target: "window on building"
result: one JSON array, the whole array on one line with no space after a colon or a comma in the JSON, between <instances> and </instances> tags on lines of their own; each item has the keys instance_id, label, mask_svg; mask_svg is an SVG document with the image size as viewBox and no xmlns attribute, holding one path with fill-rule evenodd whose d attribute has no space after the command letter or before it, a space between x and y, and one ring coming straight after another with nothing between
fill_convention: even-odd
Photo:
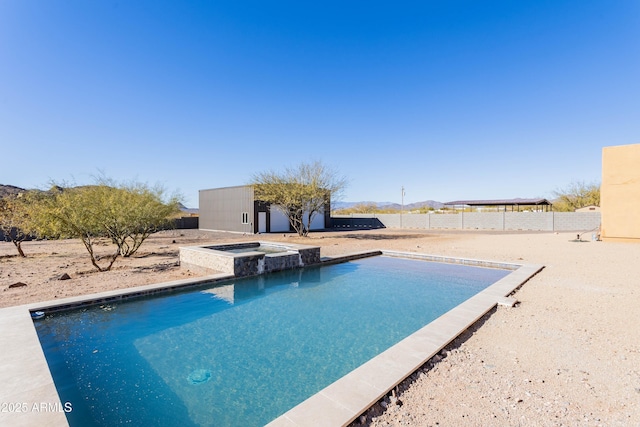
<instances>
[{"instance_id":1,"label":"window on building","mask_svg":"<svg viewBox=\"0 0 640 427\"><path fill-rule=\"evenodd\" d=\"M249 224L249 213L247 212L243 212L242 215L242 224Z\"/></svg>"}]
</instances>

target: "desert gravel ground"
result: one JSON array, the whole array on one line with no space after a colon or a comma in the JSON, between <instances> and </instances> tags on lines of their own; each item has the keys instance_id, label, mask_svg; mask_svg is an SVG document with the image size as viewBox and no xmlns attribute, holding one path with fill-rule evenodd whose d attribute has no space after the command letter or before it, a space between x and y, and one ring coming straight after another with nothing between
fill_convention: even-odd
<instances>
[{"instance_id":1,"label":"desert gravel ground","mask_svg":"<svg viewBox=\"0 0 640 427\"><path fill-rule=\"evenodd\" d=\"M75 240L27 242L23 245L28 258L20 259L11 243L0 243L0 307L191 277L196 274L180 268L178 262L178 246L216 242L267 240L320 245L322 256L331 256L369 249L388 249L491 260L542 264L546 267L513 295L521 302L513 308L499 307L482 319L470 330L396 388L391 394L357 419L354 425L389 426L504 426L640 426L640 243L574 242L575 233L559 233L429 231L384 229L367 231L314 233L308 238L279 234L255 236L187 230L164 231L151 236L134 257L117 260L112 271L103 273L95 272L81 243ZM99 248L101 254L108 254L113 248L105 242ZM71 280L57 280L66 272ZM27 285L13 288L8 286L19 282Z\"/></svg>"}]
</instances>

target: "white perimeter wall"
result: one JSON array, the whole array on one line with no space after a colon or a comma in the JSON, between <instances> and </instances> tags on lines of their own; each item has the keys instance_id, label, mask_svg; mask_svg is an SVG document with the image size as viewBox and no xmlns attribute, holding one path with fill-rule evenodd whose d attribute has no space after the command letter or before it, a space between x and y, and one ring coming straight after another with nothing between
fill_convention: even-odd
<instances>
[{"instance_id":1,"label":"white perimeter wall","mask_svg":"<svg viewBox=\"0 0 640 427\"><path fill-rule=\"evenodd\" d=\"M334 228L357 228L373 224L371 218L377 219L384 227L391 228L446 229L475 229L498 230L526 230L549 231L586 231L595 230L600 226L601 216L599 212L468 212L466 213L446 214L356 214L345 216L336 216L332 217Z\"/></svg>"}]
</instances>

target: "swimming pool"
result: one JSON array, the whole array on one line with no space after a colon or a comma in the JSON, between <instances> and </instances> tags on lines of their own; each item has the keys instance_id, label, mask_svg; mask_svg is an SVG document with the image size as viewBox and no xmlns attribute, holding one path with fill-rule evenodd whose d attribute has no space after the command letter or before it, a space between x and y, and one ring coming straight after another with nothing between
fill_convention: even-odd
<instances>
[{"instance_id":1,"label":"swimming pool","mask_svg":"<svg viewBox=\"0 0 640 427\"><path fill-rule=\"evenodd\" d=\"M73 412L66 414L71 426L128 424L143 425L263 425L346 374L492 283L507 275L508 271L385 257L375 257L329 266L294 270L216 284L184 292L86 308L52 315L35 322L61 400L73 402Z\"/></svg>"}]
</instances>

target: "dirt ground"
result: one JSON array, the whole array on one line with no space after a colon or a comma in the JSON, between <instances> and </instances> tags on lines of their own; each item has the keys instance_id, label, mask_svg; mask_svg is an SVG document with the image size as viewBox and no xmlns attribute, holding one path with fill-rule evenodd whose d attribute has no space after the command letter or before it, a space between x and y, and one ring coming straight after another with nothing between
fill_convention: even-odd
<instances>
[{"instance_id":1,"label":"dirt ground","mask_svg":"<svg viewBox=\"0 0 640 427\"><path fill-rule=\"evenodd\" d=\"M631 243L575 242L575 233L522 233L399 230L315 233L307 238L278 234L255 236L187 230L166 231L151 236L134 257L117 259L112 271L102 273L95 271L82 244L77 240L25 242L23 246L28 258L20 259L11 243L0 243L0 307L4 307L191 277L196 275L179 267L178 247L196 244L265 240L320 245L322 257L370 249L387 249L500 261L544 264L545 269L529 281L514 295L520 302L516 307L496 309L439 355L405 381L389 396L361 416L355 423L374 426L448 426L461 425L484 426L631 426L640 424L640 245ZM105 242L98 249L104 256L114 249ZM58 280L65 272L70 280ZM26 286L8 287L23 282Z\"/></svg>"}]
</instances>

